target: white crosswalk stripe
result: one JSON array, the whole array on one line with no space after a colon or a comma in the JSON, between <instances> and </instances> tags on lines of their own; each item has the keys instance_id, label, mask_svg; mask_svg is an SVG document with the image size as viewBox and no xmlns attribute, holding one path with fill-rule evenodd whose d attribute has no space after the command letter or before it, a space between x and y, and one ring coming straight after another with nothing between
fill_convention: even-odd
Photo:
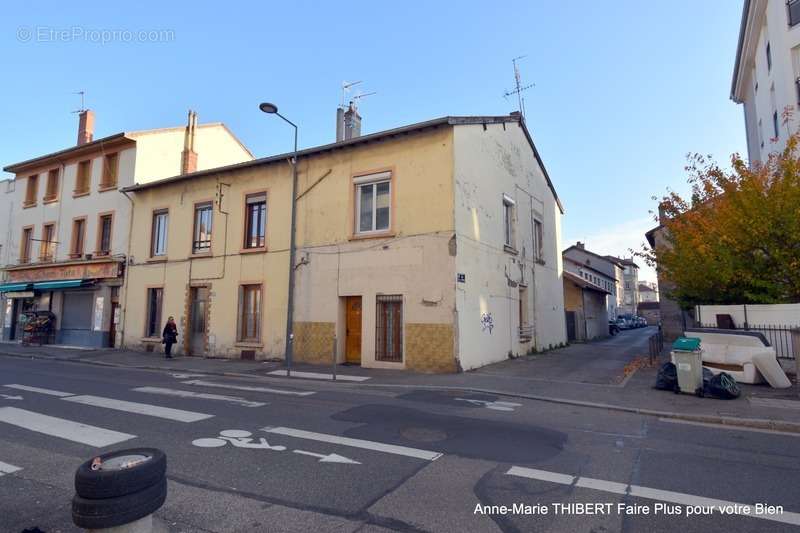
<instances>
[{"instance_id":1,"label":"white crosswalk stripe","mask_svg":"<svg viewBox=\"0 0 800 533\"><path fill-rule=\"evenodd\" d=\"M0 461L0 476L16 472L22 470L22 468Z\"/></svg>"},{"instance_id":2,"label":"white crosswalk stripe","mask_svg":"<svg viewBox=\"0 0 800 533\"><path fill-rule=\"evenodd\" d=\"M0 421L28 430L92 446L101 447L107 446L135 438L136 436L69 420L41 414L23 409L11 407L1 407L0 412Z\"/></svg>"},{"instance_id":3,"label":"white crosswalk stripe","mask_svg":"<svg viewBox=\"0 0 800 533\"><path fill-rule=\"evenodd\" d=\"M283 395L308 396L316 393L313 391L295 391L265 387L237 385L213 382L201 380L192 380L180 382L185 385L192 385L210 387L227 388L227 389L266 393Z\"/></svg>"},{"instance_id":4,"label":"white crosswalk stripe","mask_svg":"<svg viewBox=\"0 0 800 533\"><path fill-rule=\"evenodd\" d=\"M187 398L191 398L223 401L249 407L260 407L268 404L264 402L260 402L250 401L240 397L190 391L153 387L141 387L132 389L133 391L147 393Z\"/></svg>"},{"instance_id":5,"label":"white crosswalk stripe","mask_svg":"<svg viewBox=\"0 0 800 533\"><path fill-rule=\"evenodd\" d=\"M333 374L329 373L323 373L300 371L292 371L290 376L308 379L329 380L333 380ZM350 381L359 382L371 379L370 377L344 374L337 374L336 379L340 381ZM287 376L287 370L283 369L284 370L277 370L266 373L270 375Z\"/></svg>"},{"instance_id":6,"label":"white crosswalk stripe","mask_svg":"<svg viewBox=\"0 0 800 533\"><path fill-rule=\"evenodd\" d=\"M5 387L24 391L38 393L47 395L59 397L65 397L72 396L72 394L60 391L30 386L15 384L8 384L3 386Z\"/></svg>"},{"instance_id":7,"label":"white crosswalk stripe","mask_svg":"<svg viewBox=\"0 0 800 533\"><path fill-rule=\"evenodd\" d=\"M97 407L104 408L172 420L182 422L195 422L213 417L213 415L176 409L141 403L88 395L64 397L62 400Z\"/></svg>"}]
</instances>

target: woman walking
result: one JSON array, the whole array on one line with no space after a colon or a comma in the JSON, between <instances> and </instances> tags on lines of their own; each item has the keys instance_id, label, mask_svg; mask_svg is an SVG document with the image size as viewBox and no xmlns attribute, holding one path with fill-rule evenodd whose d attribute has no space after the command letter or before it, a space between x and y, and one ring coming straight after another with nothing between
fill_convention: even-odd
<instances>
[{"instance_id":1,"label":"woman walking","mask_svg":"<svg viewBox=\"0 0 800 533\"><path fill-rule=\"evenodd\" d=\"M165 346L165 350L166 358L172 358L171 353L172 345L177 342L177 335L178 337L177 327L173 317L170 315L162 333L162 342Z\"/></svg>"}]
</instances>

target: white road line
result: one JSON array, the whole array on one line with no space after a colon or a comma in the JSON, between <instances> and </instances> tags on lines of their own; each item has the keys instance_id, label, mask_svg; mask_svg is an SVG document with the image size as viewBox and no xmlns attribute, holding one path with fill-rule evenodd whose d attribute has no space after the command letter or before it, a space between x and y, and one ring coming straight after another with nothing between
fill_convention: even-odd
<instances>
[{"instance_id":1,"label":"white road line","mask_svg":"<svg viewBox=\"0 0 800 533\"><path fill-rule=\"evenodd\" d=\"M299 371L292 371L291 374L293 376L310 379L329 380L333 380L333 374ZM340 381L349 381L360 382L372 379L366 376L344 375L336 373L336 379ZM287 376L287 371L286 369L272 371L267 373L269 375L274 375Z\"/></svg>"},{"instance_id":2,"label":"white road line","mask_svg":"<svg viewBox=\"0 0 800 533\"><path fill-rule=\"evenodd\" d=\"M22 470L22 468L4 462L0 462L0 476L16 472Z\"/></svg>"},{"instance_id":3,"label":"white road line","mask_svg":"<svg viewBox=\"0 0 800 533\"><path fill-rule=\"evenodd\" d=\"M442 453L389 444L358 439L349 438L336 435L318 433L297 429L285 427L268 427L262 428L262 431L269 433L336 444L404 456L432 461L437 459L442 456Z\"/></svg>"},{"instance_id":4,"label":"white road line","mask_svg":"<svg viewBox=\"0 0 800 533\"><path fill-rule=\"evenodd\" d=\"M240 397L214 394L180 390L155 387L139 387L131 390L138 392L166 395L186 398L224 401L250 407L259 407L267 405L267 403L250 401Z\"/></svg>"},{"instance_id":5,"label":"white road line","mask_svg":"<svg viewBox=\"0 0 800 533\"><path fill-rule=\"evenodd\" d=\"M53 396L60 397L66 397L73 396L73 394L65 392L48 389L16 384L8 384L3 386L5 387L20 390L37 393Z\"/></svg>"},{"instance_id":6,"label":"white road line","mask_svg":"<svg viewBox=\"0 0 800 533\"><path fill-rule=\"evenodd\" d=\"M26 410L12 407L2 407L0 411L0 421L36 432L92 446L101 447L107 446L128 440L136 437L135 435L119 432L68 420L49 416Z\"/></svg>"},{"instance_id":7,"label":"white road line","mask_svg":"<svg viewBox=\"0 0 800 533\"><path fill-rule=\"evenodd\" d=\"M794 437L800 437L800 433L796 433L784 431L736 426L721 424L709 423L685 420L665 418L658 418L660 422L683 424L711 428L716 429L753 432L760 433L780 435Z\"/></svg>"},{"instance_id":8,"label":"white road line","mask_svg":"<svg viewBox=\"0 0 800 533\"><path fill-rule=\"evenodd\" d=\"M189 381L183 381L182 384L189 385L193 385L209 387L215 387L246 391L267 393L284 395L307 396L315 394L315 391L294 391L262 387L249 386L218 383L201 380L193 380Z\"/></svg>"},{"instance_id":9,"label":"white road line","mask_svg":"<svg viewBox=\"0 0 800 533\"><path fill-rule=\"evenodd\" d=\"M570 485L574 482L575 478L574 476L558 473L541 470L516 466L512 466L506 473L508 475L512 475L562 484Z\"/></svg>"},{"instance_id":10,"label":"white road line","mask_svg":"<svg viewBox=\"0 0 800 533\"><path fill-rule=\"evenodd\" d=\"M213 417L214 415L176 409L147 404L88 395L64 397L63 400L92 406L167 419L182 422L195 422Z\"/></svg>"},{"instance_id":11,"label":"white road line","mask_svg":"<svg viewBox=\"0 0 800 533\"><path fill-rule=\"evenodd\" d=\"M722 514L721 509L729 509L726 514L732 514L796 525L800 525L800 513L785 511L780 514L757 514L753 505L652 488L635 485L630 485L591 478L578 477L566 474L513 466L505 474L567 485L573 485L618 494L628 494L632 496L689 506L712 507L716 513Z\"/></svg>"}]
</instances>

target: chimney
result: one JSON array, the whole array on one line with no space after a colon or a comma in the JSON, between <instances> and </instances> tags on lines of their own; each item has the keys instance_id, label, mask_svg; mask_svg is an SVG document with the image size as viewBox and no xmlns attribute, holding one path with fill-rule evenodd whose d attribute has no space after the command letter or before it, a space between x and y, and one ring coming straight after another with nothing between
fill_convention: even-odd
<instances>
[{"instance_id":1,"label":"chimney","mask_svg":"<svg viewBox=\"0 0 800 533\"><path fill-rule=\"evenodd\" d=\"M85 109L79 112L79 126L77 143L79 146L93 141L94 123L94 112L87 109Z\"/></svg>"},{"instance_id":2,"label":"chimney","mask_svg":"<svg viewBox=\"0 0 800 533\"><path fill-rule=\"evenodd\" d=\"M361 117L358 113L353 101L351 101L348 108L344 113L343 127L344 129L344 139L346 140L359 137L361 132Z\"/></svg>"},{"instance_id":3,"label":"chimney","mask_svg":"<svg viewBox=\"0 0 800 533\"><path fill-rule=\"evenodd\" d=\"M585 249L585 245L583 242L579 241L576 242L576 247L581 250L583 250Z\"/></svg>"},{"instance_id":4,"label":"chimney","mask_svg":"<svg viewBox=\"0 0 800 533\"><path fill-rule=\"evenodd\" d=\"M344 116L345 110L343 107L339 106L336 111L336 142L344 141Z\"/></svg>"},{"instance_id":5,"label":"chimney","mask_svg":"<svg viewBox=\"0 0 800 533\"><path fill-rule=\"evenodd\" d=\"M658 210L658 214L659 224L662 225L667 221L668 217L666 211L666 204L662 202L663 203L659 203Z\"/></svg>"},{"instance_id":6,"label":"chimney","mask_svg":"<svg viewBox=\"0 0 800 533\"><path fill-rule=\"evenodd\" d=\"M194 149L195 136L197 121L197 113L189 109L187 124L185 129L184 146L181 161L181 174L185 174L197 171L197 154Z\"/></svg>"}]
</instances>

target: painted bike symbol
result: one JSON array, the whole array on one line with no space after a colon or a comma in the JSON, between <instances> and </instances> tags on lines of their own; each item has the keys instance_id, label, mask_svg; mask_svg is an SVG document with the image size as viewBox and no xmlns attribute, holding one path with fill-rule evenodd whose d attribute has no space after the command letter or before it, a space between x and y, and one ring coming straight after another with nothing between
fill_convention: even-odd
<instances>
[{"instance_id":1,"label":"painted bike symbol","mask_svg":"<svg viewBox=\"0 0 800 533\"><path fill-rule=\"evenodd\" d=\"M219 437L211 438L202 438L192 441L192 444L199 447L211 448L224 446L230 443L235 447L254 449L268 449L278 451L285 451L286 447L281 445L271 446L265 438L259 438L257 443L252 437L252 433L242 430L222 430Z\"/></svg>"}]
</instances>

